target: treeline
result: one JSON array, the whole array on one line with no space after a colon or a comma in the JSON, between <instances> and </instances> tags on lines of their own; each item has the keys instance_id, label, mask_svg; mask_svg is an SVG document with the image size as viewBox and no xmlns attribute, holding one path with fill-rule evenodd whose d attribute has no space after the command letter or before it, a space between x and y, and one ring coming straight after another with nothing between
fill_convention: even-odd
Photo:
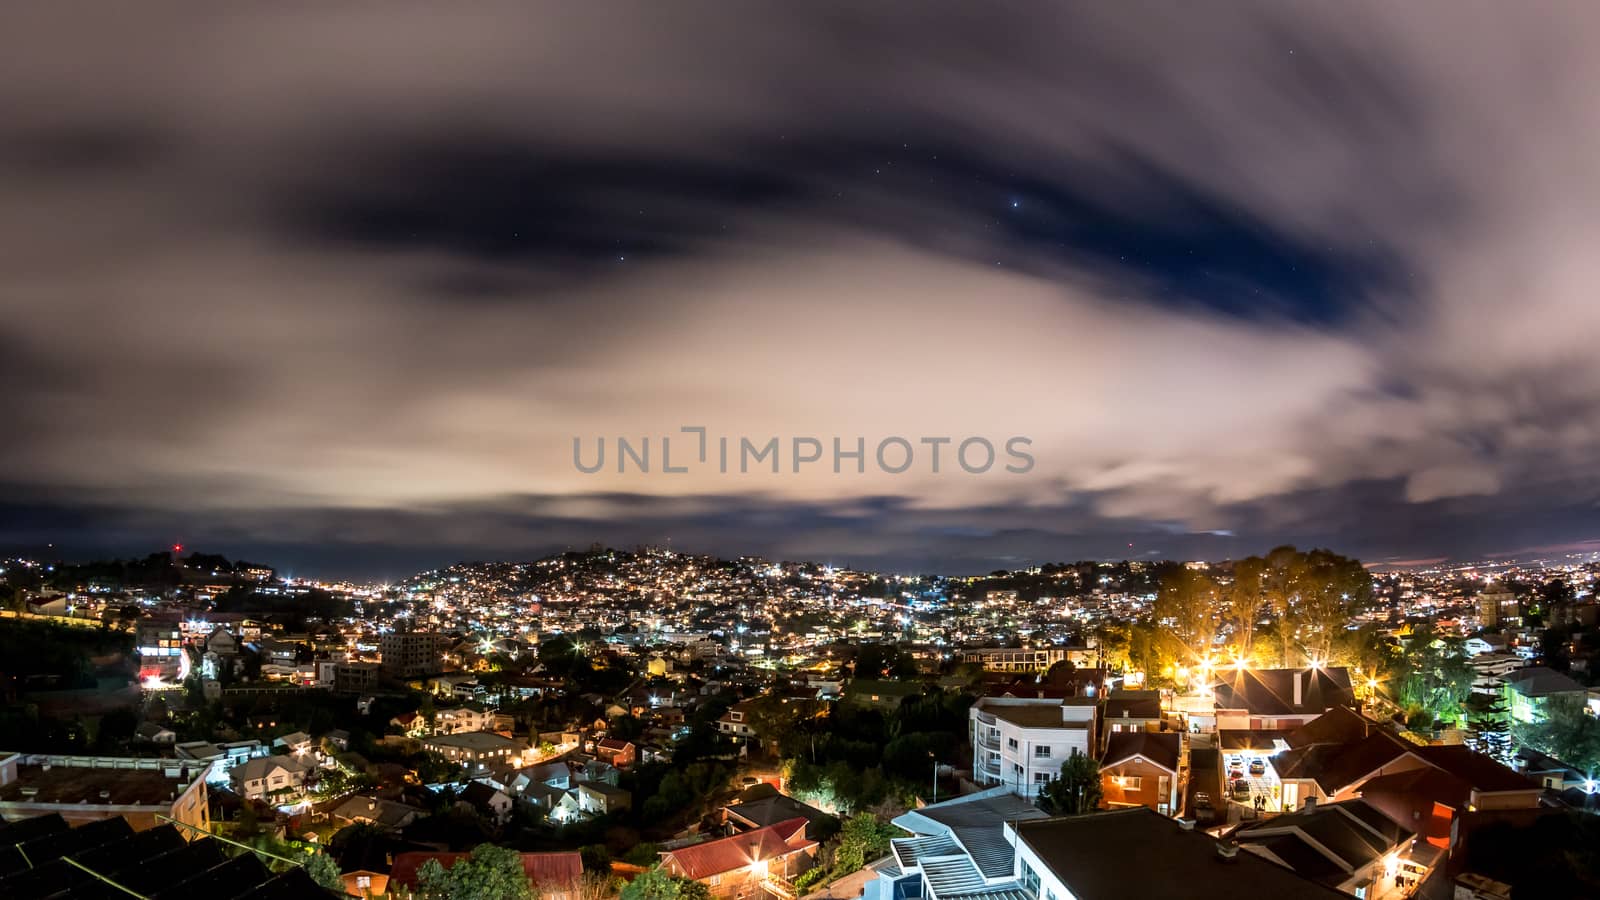
<instances>
[{"instance_id":1,"label":"treeline","mask_svg":"<svg viewBox=\"0 0 1600 900\"><path fill-rule=\"evenodd\" d=\"M119 558L81 563L56 565L53 571L43 572L34 569L38 582L29 587L48 586L66 591L84 585L99 585L114 589L141 588L151 590L175 587L188 578L203 577L207 578L240 579L250 569L266 569L270 567L242 560L232 561L221 555L195 552L183 557L176 556L169 550L141 557Z\"/></svg>"},{"instance_id":2,"label":"treeline","mask_svg":"<svg viewBox=\"0 0 1600 900\"><path fill-rule=\"evenodd\" d=\"M1156 597L1150 617L1128 627L1104 629L1101 638L1108 651L1155 677L1171 677L1170 667L1193 666L1212 656L1225 662L1235 656L1256 665L1294 666L1330 660L1341 647L1353 610L1371 600L1374 588L1371 576L1358 560L1320 549L1305 551L1287 545L1222 567L1192 568L1176 562L1155 565Z\"/></svg>"}]
</instances>

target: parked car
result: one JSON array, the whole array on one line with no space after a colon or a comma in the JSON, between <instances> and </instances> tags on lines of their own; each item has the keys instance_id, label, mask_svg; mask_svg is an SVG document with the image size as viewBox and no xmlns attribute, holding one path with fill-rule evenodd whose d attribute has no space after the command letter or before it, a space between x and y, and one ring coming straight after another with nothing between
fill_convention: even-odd
<instances>
[{"instance_id":1,"label":"parked car","mask_svg":"<svg viewBox=\"0 0 1600 900\"><path fill-rule=\"evenodd\" d=\"M1256 759L1249 764L1249 771L1251 775L1263 775L1266 770L1266 766L1264 760Z\"/></svg>"},{"instance_id":2,"label":"parked car","mask_svg":"<svg viewBox=\"0 0 1600 900\"><path fill-rule=\"evenodd\" d=\"M1194 793L1191 815L1197 822L1206 823L1213 821L1217 815L1212 804L1210 793L1202 791L1198 791Z\"/></svg>"},{"instance_id":3,"label":"parked car","mask_svg":"<svg viewBox=\"0 0 1600 900\"><path fill-rule=\"evenodd\" d=\"M1251 787L1249 781L1245 779L1238 779L1233 782L1232 787L1232 794L1235 799L1248 799L1251 795Z\"/></svg>"}]
</instances>

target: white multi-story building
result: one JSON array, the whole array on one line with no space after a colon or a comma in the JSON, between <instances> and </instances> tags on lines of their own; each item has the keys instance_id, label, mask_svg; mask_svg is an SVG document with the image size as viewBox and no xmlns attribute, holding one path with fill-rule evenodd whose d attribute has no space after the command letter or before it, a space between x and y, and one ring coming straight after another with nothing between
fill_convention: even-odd
<instances>
[{"instance_id":1,"label":"white multi-story building","mask_svg":"<svg viewBox=\"0 0 1600 900\"><path fill-rule=\"evenodd\" d=\"M1024 797L1035 797L1040 786L1059 775L1063 762L1076 752L1094 757L1097 702L1093 697L1050 699L1004 697L979 699L970 709L974 780L983 787L1005 786Z\"/></svg>"}]
</instances>

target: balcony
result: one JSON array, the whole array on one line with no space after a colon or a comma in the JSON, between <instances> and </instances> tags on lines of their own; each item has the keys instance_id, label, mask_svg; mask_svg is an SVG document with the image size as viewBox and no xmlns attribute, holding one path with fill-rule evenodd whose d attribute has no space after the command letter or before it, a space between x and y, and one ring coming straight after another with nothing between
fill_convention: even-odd
<instances>
[{"instance_id":1,"label":"balcony","mask_svg":"<svg viewBox=\"0 0 1600 900\"><path fill-rule=\"evenodd\" d=\"M982 748L998 752L1001 748L999 736L985 734L980 736L979 743Z\"/></svg>"},{"instance_id":2,"label":"balcony","mask_svg":"<svg viewBox=\"0 0 1600 900\"><path fill-rule=\"evenodd\" d=\"M998 778L1001 774L1002 770L1001 760L997 757L985 760L980 768L985 773Z\"/></svg>"}]
</instances>

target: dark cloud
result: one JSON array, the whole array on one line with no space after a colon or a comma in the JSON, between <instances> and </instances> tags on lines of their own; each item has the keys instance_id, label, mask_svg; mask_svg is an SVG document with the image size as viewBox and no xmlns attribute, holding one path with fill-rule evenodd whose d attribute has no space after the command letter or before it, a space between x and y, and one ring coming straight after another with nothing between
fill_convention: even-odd
<instances>
[{"instance_id":1,"label":"dark cloud","mask_svg":"<svg viewBox=\"0 0 1600 900\"><path fill-rule=\"evenodd\" d=\"M69 5L12 13L0 62L1 369L6 540L125 546L200 541L332 567L638 540L952 570L1008 561L1122 554L1227 555L1290 539L1381 556L1479 552L1588 539L1600 490L1600 369L1593 356L1600 126L1592 6L1558 3L1535 15L1482 5L1447 18L1413 5L1238 3L1186 17L1161 4L868 7L841 4L489 5L456 17L421 4L365 9L97 10L92 31ZM572 436L663 436L693 423L732 435L1030 435L1040 464L1027 478L580 475L569 462Z\"/></svg>"}]
</instances>

